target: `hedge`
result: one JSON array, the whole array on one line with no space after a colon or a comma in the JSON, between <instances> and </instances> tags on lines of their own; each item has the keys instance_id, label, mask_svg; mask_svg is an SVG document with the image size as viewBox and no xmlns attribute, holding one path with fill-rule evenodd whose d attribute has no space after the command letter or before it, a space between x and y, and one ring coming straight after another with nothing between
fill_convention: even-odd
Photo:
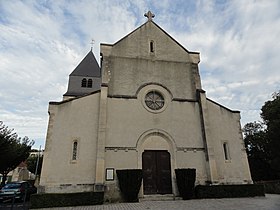
<instances>
[{"instance_id":1,"label":"hedge","mask_svg":"<svg viewBox=\"0 0 280 210\"><path fill-rule=\"evenodd\" d=\"M122 193L123 197L126 202L139 202L138 195L141 185L143 175L141 169L125 169L123 170L116 170L117 175L119 183L119 186Z\"/></svg>"},{"instance_id":2,"label":"hedge","mask_svg":"<svg viewBox=\"0 0 280 210\"><path fill-rule=\"evenodd\" d=\"M104 192L83 192L79 193L53 193L37 194L31 195L30 204L31 202L31 209L41 208L56 207L76 206L93 205L103 204L104 200Z\"/></svg>"},{"instance_id":3,"label":"hedge","mask_svg":"<svg viewBox=\"0 0 280 210\"><path fill-rule=\"evenodd\" d=\"M246 184L242 185L217 185L205 186L199 185L195 187L195 192L196 198L224 198L245 197L265 196L264 187L262 184Z\"/></svg>"},{"instance_id":4,"label":"hedge","mask_svg":"<svg viewBox=\"0 0 280 210\"><path fill-rule=\"evenodd\" d=\"M257 183L262 184L263 184L265 189L265 193L276 194L280 194L280 180L275 180L271 181L262 181Z\"/></svg>"},{"instance_id":5,"label":"hedge","mask_svg":"<svg viewBox=\"0 0 280 210\"><path fill-rule=\"evenodd\" d=\"M186 169L175 169L176 178L177 182L178 190L180 194L180 196L184 199L182 200L192 199L194 196L194 192L196 176L196 169L184 168Z\"/></svg>"}]
</instances>

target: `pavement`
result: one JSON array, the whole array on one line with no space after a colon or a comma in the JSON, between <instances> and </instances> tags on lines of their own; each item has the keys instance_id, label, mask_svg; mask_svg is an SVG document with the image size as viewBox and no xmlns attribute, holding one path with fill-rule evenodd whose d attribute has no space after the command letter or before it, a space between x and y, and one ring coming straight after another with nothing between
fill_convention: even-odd
<instances>
[{"instance_id":1,"label":"pavement","mask_svg":"<svg viewBox=\"0 0 280 210\"><path fill-rule=\"evenodd\" d=\"M157 210L167 209L166 210L172 209L181 210L280 210L280 194L266 194L266 197L241 198L208 199L186 200L164 201L141 201L138 203L123 203L107 204L92 206L65 207L45 208L39 210L117 210L121 209L128 210L140 210L144 209ZM0 210L4 209L0 207Z\"/></svg>"},{"instance_id":2,"label":"pavement","mask_svg":"<svg viewBox=\"0 0 280 210\"><path fill-rule=\"evenodd\" d=\"M0 210L28 210L29 208L29 204L30 206L29 202L25 203L14 203L12 206L12 203L1 203L0 206ZM52 210L54 210L53 208Z\"/></svg>"},{"instance_id":3,"label":"pavement","mask_svg":"<svg viewBox=\"0 0 280 210\"><path fill-rule=\"evenodd\" d=\"M280 194L266 194L266 197L241 198L214 199L208 199L186 200L164 201L141 201L138 203L123 203L107 204L92 206L65 207L59 208L45 208L40 210L102 210L117 210L121 209L128 210L141 210L145 209L156 210L160 210L164 209L167 210L171 209L182 210L240 210L280 210Z\"/></svg>"}]
</instances>

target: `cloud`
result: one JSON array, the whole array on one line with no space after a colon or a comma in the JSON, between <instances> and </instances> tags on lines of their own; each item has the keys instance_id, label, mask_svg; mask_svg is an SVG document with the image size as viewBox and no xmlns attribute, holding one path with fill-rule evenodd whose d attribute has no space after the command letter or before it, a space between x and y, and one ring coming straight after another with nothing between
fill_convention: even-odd
<instances>
[{"instance_id":1,"label":"cloud","mask_svg":"<svg viewBox=\"0 0 280 210\"><path fill-rule=\"evenodd\" d=\"M265 101L269 99L274 91L278 91L280 86L279 82L280 77L278 68L279 62L279 54L280 44L277 40L280 34L279 1L238 1L227 1L217 4L212 1L198 1L194 17L189 19L190 27L190 32L186 33L178 31L174 27L173 31L178 40L189 49L201 52L201 58L200 69L203 87L206 91L209 97L233 109L241 110L243 125L247 122L259 119L259 110Z\"/></svg>"},{"instance_id":2,"label":"cloud","mask_svg":"<svg viewBox=\"0 0 280 210\"><path fill-rule=\"evenodd\" d=\"M264 102L270 98L273 92L280 90L279 57L280 43L278 39L280 35L280 18L279 14L280 4L278 0L264 1L243 0L225 1L193 0L188 2L181 0L176 1L166 0L160 2L140 0L95 1L89 0L75 1L0 1L0 81L1 85L0 98L0 119L11 128L15 129L21 136L27 136L38 141L37 148L45 139L48 117L47 111L48 101L60 101L67 88L68 76L90 49L91 38L95 40L94 50L95 56L99 61L99 43L114 43L146 21L142 14L150 9L156 16L154 20L158 24L190 51L199 51L201 55L201 61L199 65L203 88L205 89L208 97L234 110L241 110L242 116L242 124L259 119L259 111Z\"/></svg>"}]
</instances>

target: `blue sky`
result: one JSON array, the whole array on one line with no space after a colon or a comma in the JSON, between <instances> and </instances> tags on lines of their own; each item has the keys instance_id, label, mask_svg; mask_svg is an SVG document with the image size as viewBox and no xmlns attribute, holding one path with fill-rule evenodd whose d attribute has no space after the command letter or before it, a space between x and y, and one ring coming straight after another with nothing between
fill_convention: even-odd
<instances>
[{"instance_id":1,"label":"blue sky","mask_svg":"<svg viewBox=\"0 0 280 210\"><path fill-rule=\"evenodd\" d=\"M259 113L264 102L270 99L273 92L280 90L280 0L215 0L163 0L159 1L145 0L101 0L60 0L56 1L46 0L36 1L0 0L0 82L1 86L0 95L0 120L13 129L21 136L27 136L36 142L35 147L44 146L48 120L48 101L60 101L67 88L68 76L88 52L91 46L90 41L95 39L94 50L95 56L99 61L99 49L100 43L114 43L146 21L144 13L150 10L155 14L154 21L187 49L191 51L197 51L201 53L201 61L199 65L203 88L209 98L231 109L241 111L241 121L242 125L249 122L260 120Z\"/></svg>"}]
</instances>

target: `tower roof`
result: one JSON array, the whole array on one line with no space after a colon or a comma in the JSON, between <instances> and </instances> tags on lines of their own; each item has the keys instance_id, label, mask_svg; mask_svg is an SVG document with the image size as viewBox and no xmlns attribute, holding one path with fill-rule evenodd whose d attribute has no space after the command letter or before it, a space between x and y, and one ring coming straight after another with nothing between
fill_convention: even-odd
<instances>
[{"instance_id":1,"label":"tower roof","mask_svg":"<svg viewBox=\"0 0 280 210\"><path fill-rule=\"evenodd\" d=\"M70 75L71 76L83 76L96 77L100 77L101 75L100 68L92 51L90 51L79 64L73 71Z\"/></svg>"}]
</instances>

